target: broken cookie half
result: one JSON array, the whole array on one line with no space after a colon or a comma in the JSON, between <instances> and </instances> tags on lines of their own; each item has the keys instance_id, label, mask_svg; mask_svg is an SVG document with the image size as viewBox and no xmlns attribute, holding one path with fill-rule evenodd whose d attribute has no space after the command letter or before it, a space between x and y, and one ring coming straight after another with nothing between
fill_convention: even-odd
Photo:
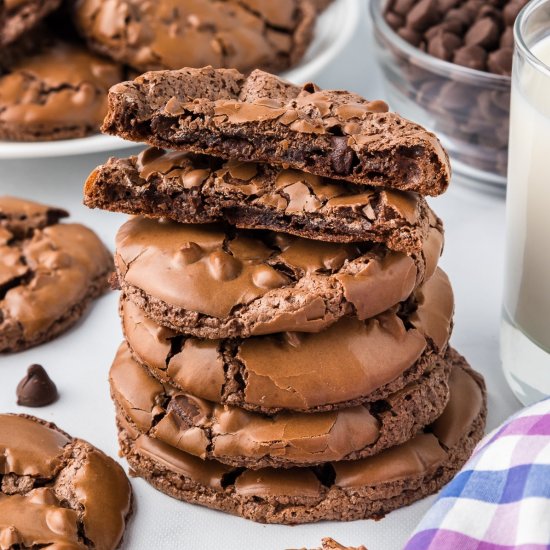
<instances>
[{"instance_id":1,"label":"broken cookie half","mask_svg":"<svg viewBox=\"0 0 550 550\"><path fill-rule=\"evenodd\" d=\"M41 548L114 550L119 547L132 509L132 490L128 479L123 470L113 459L83 440L75 439L58 429L55 425L31 416L3 414L0 418L0 523L0 545L1 549Z\"/></svg>"}]
</instances>

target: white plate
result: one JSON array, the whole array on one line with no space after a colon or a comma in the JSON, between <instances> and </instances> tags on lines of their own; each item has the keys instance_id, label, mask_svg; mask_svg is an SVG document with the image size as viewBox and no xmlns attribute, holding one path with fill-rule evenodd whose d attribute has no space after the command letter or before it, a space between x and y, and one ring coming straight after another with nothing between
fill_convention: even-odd
<instances>
[{"instance_id":1,"label":"white plate","mask_svg":"<svg viewBox=\"0 0 550 550\"><path fill-rule=\"evenodd\" d=\"M282 74L283 77L297 83L312 81L341 51L353 35L362 13L361 0L336 0L318 19L316 26L314 38L300 64L294 68ZM0 159L59 157L118 150L132 147L136 144L113 136L96 135L84 138L46 142L8 142L0 141Z\"/></svg>"}]
</instances>

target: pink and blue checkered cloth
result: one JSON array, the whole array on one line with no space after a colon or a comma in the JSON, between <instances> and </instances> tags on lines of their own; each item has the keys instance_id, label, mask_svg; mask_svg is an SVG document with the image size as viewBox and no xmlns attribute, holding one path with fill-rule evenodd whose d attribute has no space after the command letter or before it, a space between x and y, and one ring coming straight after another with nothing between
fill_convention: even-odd
<instances>
[{"instance_id":1,"label":"pink and blue checkered cloth","mask_svg":"<svg viewBox=\"0 0 550 550\"><path fill-rule=\"evenodd\" d=\"M550 398L519 412L482 440L469 461L451 483L446 486L416 529L404 550L550 550Z\"/></svg>"}]
</instances>

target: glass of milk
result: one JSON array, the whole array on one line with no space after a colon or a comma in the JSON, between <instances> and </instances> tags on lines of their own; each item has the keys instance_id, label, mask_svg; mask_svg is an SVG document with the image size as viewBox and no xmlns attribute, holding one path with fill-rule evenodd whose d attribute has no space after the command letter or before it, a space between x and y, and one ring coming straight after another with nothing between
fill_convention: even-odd
<instances>
[{"instance_id":1,"label":"glass of milk","mask_svg":"<svg viewBox=\"0 0 550 550\"><path fill-rule=\"evenodd\" d=\"M513 66L507 199L507 252L501 335L501 353L505 375L516 396L527 405L550 395L550 0L534 0L525 7L516 20L515 29L515 50Z\"/></svg>"}]
</instances>

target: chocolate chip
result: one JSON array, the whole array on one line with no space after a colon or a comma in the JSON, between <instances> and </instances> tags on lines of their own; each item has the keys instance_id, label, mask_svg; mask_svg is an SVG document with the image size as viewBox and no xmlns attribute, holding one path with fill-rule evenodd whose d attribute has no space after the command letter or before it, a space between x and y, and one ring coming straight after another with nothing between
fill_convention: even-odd
<instances>
[{"instance_id":1,"label":"chocolate chip","mask_svg":"<svg viewBox=\"0 0 550 550\"><path fill-rule=\"evenodd\" d=\"M441 32L431 39L428 43L427 50L429 54L446 61L450 61L452 59L454 51L462 45L462 40L454 34L447 32Z\"/></svg>"},{"instance_id":2,"label":"chocolate chip","mask_svg":"<svg viewBox=\"0 0 550 550\"><path fill-rule=\"evenodd\" d=\"M419 89L416 97L416 101L421 105L431 108L434 104L434 102L438 97L441 90L442 81L433 79L435 80L430 80L421 85Z\"/></svg>"},{"instance_id":3,"label":"chocolate chip","mask_svg":"<svg viewBox=\"0 0 550 550\"><path fill-rule=\"evenodd\" d=\"M486 4L485 0L469 0L462 6L462 10L463 9L469 13L474 17L474 20L481 8Z\"/></svg>"},{"instance_id":4,"label":"chocolate chip","mask_svg":"<svg viewBox=\"0 0 550 550\"><path fill-rule=\"evenodd\" d=\"M497 8L496 6L486 5L481 7L477 15L476 19L491 18L498 24L499 28L503 28L503 18L502 11Z\"/></svg>"},{"instance_id":5,"label":"chocolate chip","mask_svg":"<svg viewBox=\"0 0 550 550\"><path fill-rule=\"evenodd\" d=\"M348 138L345 136L335 136L331 138L332 151L330 155L331 164L336 173L340 175L347 175L351 173L354 154L353 150L347 145Z\"/></svg>"},{"instance_id":6,"label":"chocolate chip","mask_svg":"<svg viewBox=\"0 0 550 550\"><path fill-rule=\"evenodd\" d=\"M408 14L406 20L408 25L415 31L422 32L438 21L439 17L437 2L436 0L422 0L416 4Z\"/></svg>"},{"instance_id":7,"label":"chocolate chip","mask_svg":"<svg viewBox=\"0 0 550 550\"><path fill-rule=\"evenodd\" d=\"M392 11L402 16L407 16L415 4L416 0L396 0L393 6Z\"/></svg>"},{"instance_id":8,"label":"chocolate chip","mask_svg":"<svg viewBox=\"0 0 550 550\"><path fill-rule=\"evenodd\" d=\"M430 28L425 34L425 35L428 40L434 37L442 32L448 32L452 33L456 35L461 35L462 31L462 24L457 20L451 20L447 21L444 21L441 23Z\"/></svg>"},{"instance_id":9,"label":"chocolate chip","mask_svg":"<svg viewBox=\"0 0 550 550\"><path fill-rule=\"evenodd\" d=\"M413 46L418 47L422 40L422 35L413 30L407 27L403 27L398 30L397 34L402 38Z\"/></svg>"},{"instance_id":10,"label":"chocolate chip","mask_svg":"<svg viewBox=\"0 0 550 550\"><path fill-rule=\"evenodd\" d=\"M405 22L405 20L403 16L393 12L388 12L386 15L386 20L389 25L392 29L397 30L403 26Z\"/></svg>"},{"instance_id":11,"label":"chocolate chip","mask_svg":"<svg viewBox=\"0 0 550 550\"><path fill-rule=\"evenodd\" d=\"M477 70L483 70L486 68L487 52L479 46L464 46L456 51L453 60L454 63Z\"/></svg>"},{"instance_id":12,"label":"chocolate chip","mask_svg":"<svg viewBox=\"0 0 550 550\"><path fill-rule=\"evenodd\" d=\"M186 242L188 243L183 243L178 253L178 260L185 265L193 264L199 260L203 255L203 251L201 247L196 243L192 242Z\"/></svg>"},{"instance_id":13,"label":"chocolate chip","mask_svg":"<svg viewBox=\"0 0 550 550\"><path fill-rule=\"evenodd\" d=\"M494 94L490 91L485 91L477 95L477 105L479 110L479 114L485 119L491 121L495 121L500 119L505 115L500 107L494 100Z\"/></svg>"},{"instance_id":14,"label":"chocolate chip","mask_svg":"<svg viewBox=\"0 0 550 550\"><path fill-rule=\"evenodd\" d=\"M503 11L503 15L504 21L507 26L512 26L519 13L527 3L528 0L513 0L504 7Z\"/></svg>"},{"instance_id":15,"label":"chocolate chip","mask_svg":"<svg viewBox=\"0 0 550 550\"><path fill-rule=\"evenodd\" d=\"M495 105L499 107L503 111L508 114L510 106L510 90L500 91L495 90L491 92L491 98Z\"/></svg>"},{"instance_id":16,"label":"chocolate chip","mask_svg":"<svg viewBox=\"0 0 550 550\"><path fill-rule=\"evenodd\" d=\"M236 258L221 250L216 250L209 255L208 260L208 265L211 276L216 280L221 281L228 281L236 279L240 274L242 270L242 263Z\"/></svg>"},{"instance_id":17,"label":"chocolate chip","mask_svg":"<svg viewBox=\"0 0 550 550\"><path fill-rule=\"evenodd\" d=\"M500 41L500 47L502 48L509 47L513 48L514 44L514 36L513 27L507 27L501 36Z\"/></svg>"},{"instance_id":18,"label":"chocolate chip","mask_svg":"<svg viewBox=\"0 0 550 550\"><path fill-rule=\"evenodd\" d=\"M156 159L163 155L164 151L162 149L154 147L150 147L140 153L139 160L141 165L144 165L154 161Z\"/></svg>"},{"instance_id":19,"label":"chocolate chip","mask_svg":"<svg viewBox=\"0 0 550 550\"><path fill-rule=\"evenodd\" d=\"M475 22L465 36L465 45L470 46L480 46L489 49L496 47L499 41L499 26L492 18L486 17Z\"/></svg>"},{"instance_id":20,"label":"chocolate chip","mask_svg":"<svg viewBox=\"0 0 550 550\"><path fill-rule=\"evenodd\" d=\"M478 91L476 88L458 82L450 81L445 83L441 90L439 99L444 109L452 112L461 113L465 113L470 107Z\"/></svg>"},{"instance_id":21,"label":"chocolate chip","mask_svg":"<svg viewBox=\"0 0 550 550\"><path fill-rule=\"evenodd\" d=\"M285 343L294 348L298 348L302 344L303 338L303 333L291 332L282 333L282 338Z\"/></svg>"},{"instance_id":22,"label":"chocolate chip","mask_svg":"<svg viewBox=\"0 0 550 550\"><path fill-rule=\"evenodd\" d=\"M255 286L259 288L268 289L272 289L281 287L285 281L285 276L280 273L269 266L259 266L257 268L252 276L252 280Z\"/></svg>"},{"instance_id":23,"label":"chocolate chip","mask_svg":"<svg viewBox=\"0 0 550 550\"><path fill-rule=\"evenodd\" d=\"M502 48L490 53L488 58L487 65L490 72L500 75L504 75L508 76L511 75L513 55L513 49L508 47L509 48Z\"/></svg>"},{"instance_id":24,"label":"chocolate chip","mask_svg":"<svg viewBox=\"0 0 550 550\"><path fill-rule=\"evenodd\" d=\"M21 380L16 389L17 399L17 404L22 406L33 407L39 407L48 405L57 400L58 394L56 386L50 378L45 370L41 365L33 364L28 368L27 375Z\"/></svg>"},{"instance_id":25,"label":"chocolate chip","mask_svg":"<svg viewBox=\"0 0 550 550\"><path fill-rule=\"evenodd\" d=\"M474 22L475 16L469 10L458 8L450 10L446 13L445 20L449 21L454 20L458 21L462 24L464 28L468 27Z\"/></svg>"},{"instance_id":26,"label":"chocolate chip","mask_svg":"<svg viewBox=\"0 0 550 550\"><path fill-rule=\"evenodd\" d=\"M460 4L461 0L438 0L438 7L441 12L444 13L454 8Z\"/></svg>"}]
</instances>

